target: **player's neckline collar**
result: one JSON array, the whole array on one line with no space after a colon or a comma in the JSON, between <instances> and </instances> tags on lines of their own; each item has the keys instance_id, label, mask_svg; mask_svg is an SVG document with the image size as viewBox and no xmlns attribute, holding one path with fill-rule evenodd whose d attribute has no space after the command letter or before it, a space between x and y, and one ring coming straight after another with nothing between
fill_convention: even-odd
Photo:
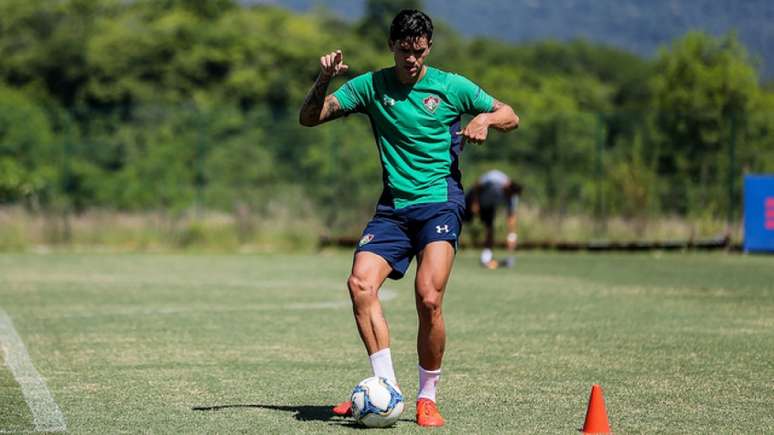
<instances>
[{"instance_id":1,"label":"player's neckline collar","mask_svg":"<svg viewBox=\"0 0 774 435\"><path fill-rule=\"evenodd\" d=\"M423 65L424 73L420 76L416 82L410 83L405 83L401 82L397 73L397 67L393 66L391 69L391 74L393 78L395 83L396 83L400 86L408 88L412 88L423 82L429 74L432 67L427 65Z\"/></svg>"}]
</instances>

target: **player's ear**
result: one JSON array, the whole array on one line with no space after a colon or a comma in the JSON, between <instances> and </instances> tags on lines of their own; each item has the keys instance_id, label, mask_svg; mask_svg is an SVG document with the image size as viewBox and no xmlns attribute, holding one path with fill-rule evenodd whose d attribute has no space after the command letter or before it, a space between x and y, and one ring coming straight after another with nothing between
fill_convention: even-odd
<instances>
[{"instance_id":1,"label":"player's ear","mask_svg":"<svg viewBox=\"0 0 774 435\"><path fill-rule=\"evenodd\" d=\"M388 47L391 52L394 52L395 42L396 41L388 40Z\"/></svg>"}]
</instances>

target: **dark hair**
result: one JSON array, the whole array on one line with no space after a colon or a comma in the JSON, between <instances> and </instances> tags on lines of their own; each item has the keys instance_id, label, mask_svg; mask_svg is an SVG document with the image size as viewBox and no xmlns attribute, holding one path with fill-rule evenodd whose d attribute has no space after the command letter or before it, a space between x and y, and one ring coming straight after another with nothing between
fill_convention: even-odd
<instances>
[{"instance_id":1,"label":"dark hair","mask_svg":"<svg viewBox=\"0 0 774 435\"><path fill-rule=\"evenodd\" d=\"M433 28L432 20L424 13L415 9L403 9L394 18L390 27L390 41L400 41L408 38L413 39L417 39L422 37L426 37L428 41L432 40Z\"/></svg>"}]
</instances>

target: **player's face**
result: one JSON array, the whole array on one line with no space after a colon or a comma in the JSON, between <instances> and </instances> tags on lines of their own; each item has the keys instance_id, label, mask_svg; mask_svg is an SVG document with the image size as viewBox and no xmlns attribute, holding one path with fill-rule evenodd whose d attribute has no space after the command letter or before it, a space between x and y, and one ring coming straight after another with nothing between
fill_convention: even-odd
<instances>
[{"instance_id":1,"label":"player's face","mask_svg":"<svg viewBox=\"0 0 774 435\"><path fill-rule=\"evenodd\" d=\"M430 51L433 42L424 37L413 39L408 38L398 41L390 41L389 45L394 57L396 69L399 80L403 83L412 83L417 81L422 74L424 62Z\"/></svg>"}]
</instances>

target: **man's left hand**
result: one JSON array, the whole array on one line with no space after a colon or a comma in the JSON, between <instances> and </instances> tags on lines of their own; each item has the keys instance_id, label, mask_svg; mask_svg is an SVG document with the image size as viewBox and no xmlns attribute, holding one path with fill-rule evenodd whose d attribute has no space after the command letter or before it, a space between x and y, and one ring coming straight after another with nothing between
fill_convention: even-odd
<instances>
[{"instance_id":1,"label":"man's left hand","mask_svg":"<svg viewBox=\"0 0 774 435\"><path fill-rule=\"evenodd\" d=\"M487 122L488 114L482 113L473 118L465 127L464 129L455 134L463 136L466 141L478 144L482 143L487 139L489 126L489 122Z\"/></svg>"}]
</instances>

